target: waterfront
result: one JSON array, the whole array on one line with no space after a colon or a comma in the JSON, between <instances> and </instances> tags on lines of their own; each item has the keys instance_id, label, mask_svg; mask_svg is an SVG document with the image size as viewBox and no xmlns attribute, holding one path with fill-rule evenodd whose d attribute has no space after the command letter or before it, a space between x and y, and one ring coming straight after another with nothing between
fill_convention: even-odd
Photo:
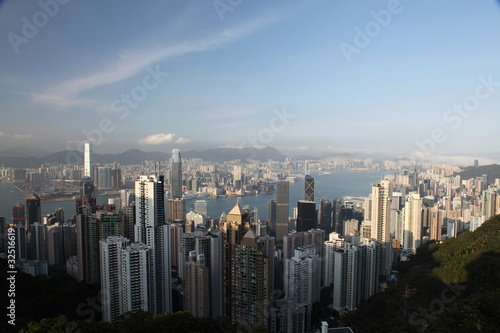
<instances>
[{"instance_id":1,"label":"waterfront","mask_svg":"<svg viewBox=\"0 0 500 333\"><path fill-rule=\"evenodd\" d=\"M318 203L320 199L325 198L332 200L336 198L341 198L345 196L367 196L371 191L371 183L378 182L384 175L392 173L388 172L353 172L322 174L313 174L315 181L315 201ZM8 221L12 216L12 207L18 202L25 204L24 201L25 194L21 193L10 184L5 182L0 182L0 216L4 216ZM227 214L236 203L236 197L219 197L215 198L204 198L207 202L207 209L209 217L219 217L224 210ZM271 199L276 197L275 193L263 194L239 197L240 205L247 205L257 208L259 212L259 218L262 220L267 218L267 202ZM74 200L63 200L65 201L42 202L42 217L48 213L53 212L58 208L64 209L66 219L71 218L75 213L75 205ZM304 185L303 180L299 180L290 186L290 217L297 201L303 199L303 195ZM108 198L116 197L118 195L106 195L97 197L97 204L106 203ZM194 202L198 199L188 199L186 202L186 213L190 210L194 209Z\"/></svg>"}]
</instances>

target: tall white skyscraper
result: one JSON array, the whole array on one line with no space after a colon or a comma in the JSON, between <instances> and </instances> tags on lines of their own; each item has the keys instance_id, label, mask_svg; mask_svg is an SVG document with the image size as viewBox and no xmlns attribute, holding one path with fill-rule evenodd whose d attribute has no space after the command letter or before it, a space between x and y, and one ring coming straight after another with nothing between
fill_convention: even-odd
<instances>
[{"instance_id":1,"label":"tall white skyscraper","mask_svg":"<svg viewBox=\"0 0 500 333\"><path fill-rule=\"evenodd\" d=\"M287 299L295 301L297 303L308 303L311 305L319 300L320 294L319 295L321 280L321 259L316 252L314 246L309 246L295 249L293 258L285 260L284 279L284 288Z\"/></svg>"},{"instance_id":2,"label":"tall white skyscraper","mask_svg":"<svg viewBox=\"0 0 500 333\"><path fill-rule=\"evenodd\" d=\"M84 146L84 176L87 177L92 177L92 159L91 161L92 155L92 147L91 143L87 142Z\"/></svg>"},{"instance_id":3,"label":"tall white skyscraper","mask_svg":"<svg viewBox=\"0 0 500 333\"><path fill-rule=\"evenodd\" d=\"M371 238L377 240L381 245L381 259L380 274L389 276L392 264L392 246L390 236L390 217L392 197L392 183L388 180L382 180L381 182L372 185L372 199L371 222Z\"/></svg>"},{"instance_id":4,"label":"tall white skyscraper","mask_svg":"<svg viewBox=\"0 0 500 333\"><path fill-rule=\"evenodd\" d=\"M111 236L106 239L99 242L100 248L100 254L101 274L100 278L101 284L101 293L102 301L103 321L115 322L120 315L124 313L123 285L122 270L122 252L130 243L129 239L119 236Z\"/></svg>"},{"instance_id":5,"label":"tall white skyscraper","mask_svg":"<svg viewBox=\"0 0 500 333\"><path fill-rule=\"evenodd\" d=\"M416 252L416 249L420 246L422 239L422 216L423 200L417 192L412 192L407 196L404 209L404 237L403 248L406 250L411 250L412 252Z\"/></svg>"},{"instance_id":6,"label":"tall white skyscraper","mask_svg":"<svg viewBox=\"0 0 500 333\"><path fill-rule=\"evenodd\" d=\"M153 263L153 268L149 273L150 279L156 283L149 284L156 298L151 299L151 305L148 310L152 313L162 313L171 311L171 286L170 282L171 266L170 243L170 225L165 223L164 204L164 177L161 175L155 175L147 176L141 175L135 184L136 216L136 222L134 228L135 242L140 242L150 247L152 251L151 255Z\"/></svg>"},{"instance_id":7,"label":"tall white skyscraper","mask_svg":"<svg viewBox=\"0 0 500 333\"><path fill-rule=\"evenodd\" d=\"M142 243L133 243L125 248L122 252L122 265L121 270L123 293L123 312L136 312L141 310L152 313L156 313L156 303L157 298L155 285L155 281L150 274L154 269L154 262L153 249Z\"/></svg>"}]
</instances>

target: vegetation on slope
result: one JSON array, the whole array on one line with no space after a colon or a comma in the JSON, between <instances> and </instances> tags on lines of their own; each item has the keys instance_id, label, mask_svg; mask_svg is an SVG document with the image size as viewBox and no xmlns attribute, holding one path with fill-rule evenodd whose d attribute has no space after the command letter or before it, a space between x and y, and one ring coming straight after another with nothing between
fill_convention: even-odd
<instances>
[{"instance_id":1,"label":"vegetation on slope","mask_svg":"<svg viewBox=\"0 0 500 333\"><path fill-rule=\"evenodd\" d=\"M490 219L474 232L465 232L458 237L446 240L440 244L433 242L426 243L418 249L416 255L410 257L410 261L399 263L396 268L399 272L399 278L397 282L389 286L386 291L373 296L354 313L346 318L357 332L495 332L500 325L500 305L498 301L500 294L500 215Z\"/></svg>"}]
</instances>

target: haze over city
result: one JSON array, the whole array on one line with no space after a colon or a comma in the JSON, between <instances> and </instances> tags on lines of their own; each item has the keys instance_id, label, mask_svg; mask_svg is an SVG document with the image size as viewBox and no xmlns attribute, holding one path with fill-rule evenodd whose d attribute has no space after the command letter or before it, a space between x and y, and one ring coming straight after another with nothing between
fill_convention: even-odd
<instances>
[{"instance_id":1,"label":"haze over city","mask_svg":"<svg viewBox=\"0 0 500 333\"><path fill-rule=\"evenodd\" d=\"M500 80L498 32L500 28L500 7L498 1L370 1L342 2L323 1L236 1L223 7L219 2L179 1L154 1L146 6L142 3L71 1L46 11L36 2L5 1L0 4L0 20L2 24L0 82L1 96L0 150L16 147L38 148L50 151L79 148L79 142L93 140L95 153L116 153L132 148L148 151L170 151L174 146L184 150L222 147L273 146L288 155L302 154L353 153L397 157L418 156L436 160L467 161L478 158L486 163L500 160L494 136L499 122Z\"/></svg>"}]
</instances>

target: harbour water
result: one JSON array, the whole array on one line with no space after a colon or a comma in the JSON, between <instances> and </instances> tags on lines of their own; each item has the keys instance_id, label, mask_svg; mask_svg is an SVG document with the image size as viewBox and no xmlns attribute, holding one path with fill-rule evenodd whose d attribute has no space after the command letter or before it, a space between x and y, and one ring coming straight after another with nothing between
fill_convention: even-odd
<instances>
[{"instance_id":1,"label":"harbour water","mask_svg":"<svg viewBox=\"0 0 500 333\"><path fill-rule=\"evenodd\" d=\"M315 179L315 201L318 203L320 199L326 198L331 201L336 198L341 198L345 196L358 196L363 197L371 193L371 184L380 181L384 175L391 173L389 172L365 173L361 172L351 172L349 173L311 174ZM0 216L4 216L8 221L12 216L12 207L18 202L25 204L24 199L25 195L13 187L10 183L4 182L0 182ZM236 203L236 197L226 197L208 198L202 198L207 200L207 212L210 217L219 217L223 211L229 212ZM259 213L259 218L263 220L267 218L267 204L269 200L276 197L276 193L239 197L239 201L240 205L247 205L257 208ZM42 202L42 216L54 211L58 208L63 208L66 219L73 217L75 213L75 204L74 200L65 200L67 201L47 202ZM300 180L290 185L290 216L298 200L302 200L304 196L304 185L303 180ZM194 204L197 198L186 200L186 212L194 209ZM97 204L106 203L108 198L114 197L117 195L109 195L97 197Z\"/></svg>"}]
</instances>

